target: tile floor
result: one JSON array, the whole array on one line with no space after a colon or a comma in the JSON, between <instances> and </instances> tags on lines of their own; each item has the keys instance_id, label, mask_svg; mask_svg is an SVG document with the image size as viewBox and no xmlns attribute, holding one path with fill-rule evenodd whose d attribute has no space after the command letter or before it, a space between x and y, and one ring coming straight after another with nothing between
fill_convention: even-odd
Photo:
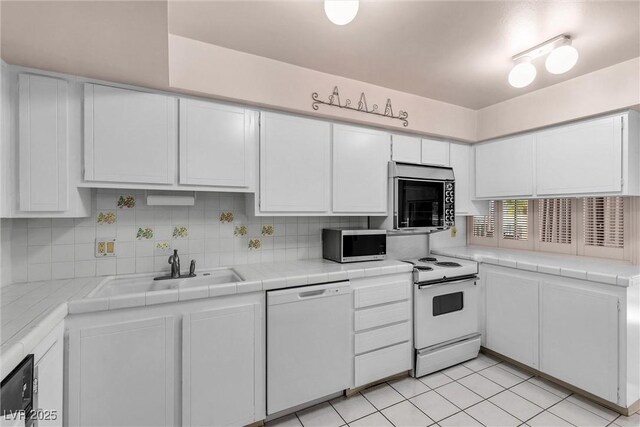
<instances>
[{"instance_id":1,"label":"tile floor","mask_svg":"<svg viewBox=\"0 0 640 427\"><path fill-rule=\"evenodd\" d=\"M544 380L534 377L518 368L480 353L478 358L419 379L408 377L371 387L348 398L341 397L266 423L270 427L298 426L310 427L314 426L331 427L349 426L353 427L402 426L527 426L535 427L582 426L640 427L640 412L629 417L625 417Z\"/></svg>"}]
</instances>

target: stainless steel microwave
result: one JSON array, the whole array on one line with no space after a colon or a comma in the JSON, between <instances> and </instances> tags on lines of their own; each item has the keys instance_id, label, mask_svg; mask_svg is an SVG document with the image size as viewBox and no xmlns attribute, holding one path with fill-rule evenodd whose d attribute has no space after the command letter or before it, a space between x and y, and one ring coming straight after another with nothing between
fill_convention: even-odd
<instances>
[{"instance_id":1,"label":"stainless steel microwave","mask_svg":"<svg viewBox=\"0 0 640 427\"><path fill-rule=\"evenodd\" d=\"M395 231L420 232L430 232L447 229L455 225L455 182L453 169L449 167L418 165L390 162L389 167L388 189L389 195L389 216L385 218L370 217L371 225Z\"/></svg>"},{"instance_id":2,"label":"stainless steel microwave","mask_svg":"<svg viewBox=\"0 0 640 427\"><path fill-rule=\"evenodd\" d=\"M386 239L387 235L386 230L360 229L328 228L323 230L322 236L323 252L323 258L342 263L377 260L382 260L386 258Z\"/></svg>"}]
</instances>

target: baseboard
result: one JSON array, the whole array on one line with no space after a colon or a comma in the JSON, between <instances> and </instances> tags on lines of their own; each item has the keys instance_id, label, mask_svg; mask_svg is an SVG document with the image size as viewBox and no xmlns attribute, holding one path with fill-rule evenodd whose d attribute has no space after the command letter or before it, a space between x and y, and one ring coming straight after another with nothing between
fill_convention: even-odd
<instances>
[{"instance_id":1,"label":"baseboard","mask_svg":"<svg viewBox=\"0 0 640 427\"><path fill-rule=\"evenodd\" d=\"M600 397L594 395L588 392L557 378L530 367L510 358L492 350L482 347L481 348L481 352L488 355L493 356L514 365L523 370L531 373L538 377L545 379L567 389L598 404L608 408L625 416L628 416L640 410L640 399L628 407L619 406Z\"/></svg>"}]
</instances>

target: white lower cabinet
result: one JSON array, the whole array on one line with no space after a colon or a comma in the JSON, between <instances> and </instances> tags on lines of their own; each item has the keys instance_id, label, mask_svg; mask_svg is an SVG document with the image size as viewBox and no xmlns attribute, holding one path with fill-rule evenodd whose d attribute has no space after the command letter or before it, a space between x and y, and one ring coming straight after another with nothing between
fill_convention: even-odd
<instances>
[{"instance_id":1,"label":"white lower cabinet","mask_svg":"<svg viewBox=\"0 0 640 427\"><path fill-rule=\"evenodd\" d=\"M182 369L183 399L183 407L182 414L183 426L213 426L246 425L255 421L260 414L256 407L256 373L261 371L263 361L258 357L262 352L262 342L261 325L263 321L262 306L256 302L231 307L219 308L185 315L183 319Z\"/></svg>"},{"instance_id":2,"label":"white lower cabinet","mask_svg":"<svg viewBox=\"0 0 640 427\"><path fill-rule=\"evenodd\" d=\"M135 320L78 329L69 332L69 400L70 408L68 420L70 426L130 426L135 425L158 426L170 426L174 424L174 389L173 384L176 367L173 349L176 344L174 337L176 318L172 316L160 316L143 320Z\"/></svg>"},{"instance_id":3,"label":"white lower cabinet","mask_svg":"<svg viewBox=\"0 0 640 427\"><path fill-rule=\"evenodd\" d=\"M68 353L68 426L129 426L133 425L162 426L246 425L265 418L264 329L264 293L252 293L239 295L93 313L70 315L67 319Z\"/></svg>"},{"instance_id":4,"label":"white lower cabinet","mask_svg":"<svg viewBox=\"0 0 640 427\"><path fill-rule=\"evenodd\" d=\"M611 402L618 402L618 389L619 349L618 345L619 327L618 297L598 291L544 281L541 286L540 307L540 368L544 372Z\"/></svg>"},{"instance_id":5,"label":"white lower cabinet","mask_svg":"<svg viewBox=\"0 0 640 427\"><path fill-rule=\"evenodd\" d=\"M410 272L379 277L351 280L351 285L354 291L354 387L359 387L411 369L412 365L412 316L411 293L412 281Z\"/></svg>"},{"instance_id":6,"label":"white lower cabinet","mask_svg":"<svg viewBox=\"0 0 640 427\"><path fill-rule=\"evenodd\" d=\"M495 270L489 268L485 276L486 317L485 332L485 346L490 349L534 368L538 368L538 292L539 284L537 280Z\"/></svg>"},{"instance_id":7,"label":"white lower cabinet","mask_svg":"<svg viewBox=\"0 0 640 427\"><path fill-rule=\"evenodd\" d=\"M35 381L33 409L39 411L37 424L38 427L49 426L63 426L63 393L64 371L64 332L63 321L34 349L34 377Z\"/></svg>"}]
</instances>

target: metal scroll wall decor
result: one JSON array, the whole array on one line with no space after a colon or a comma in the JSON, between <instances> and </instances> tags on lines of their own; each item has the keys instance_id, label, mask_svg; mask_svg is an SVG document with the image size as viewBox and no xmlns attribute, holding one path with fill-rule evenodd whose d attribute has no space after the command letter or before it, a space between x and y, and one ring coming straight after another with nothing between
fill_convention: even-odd
<instances>
[{"instance_id":1,"label":"metal scroll wall decor","mask_svg":"<svg viewBox=\"0 0 640 427\"><path fill-rule=\"evenodd\" d=\"M360 99L358 102L357 107L351 105L351 99L346 99L343 105L341 102L338 87L336 86L333 90L332 94L328 97L328 101L320 100L317 92L312 93L312 97L313 101L312 106L313 110L318 110L321 104L370 114L395 119L402 121L404 127L408 127L408 112L400 110L398 115L394 115L391 100L387 99L384 112L380 112L376 103L370 110L368 107L366 97L364 93L361 93Z\"/></svg>"}]
</instances>

